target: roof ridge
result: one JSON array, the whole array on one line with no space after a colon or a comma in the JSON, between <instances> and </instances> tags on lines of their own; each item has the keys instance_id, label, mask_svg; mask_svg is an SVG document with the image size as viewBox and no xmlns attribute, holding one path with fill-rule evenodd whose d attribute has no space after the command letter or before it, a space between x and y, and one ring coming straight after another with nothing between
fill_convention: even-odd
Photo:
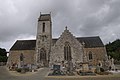
<instances>
[{"instance_id":1,"label":"roof ridge","mask_svg":"<svg viewBox=\"0 0 120 80\"><path fill-rule=\"evenodd\" d=\"M75 37L78 38L90 38L97 37L101 37L99 36L91 36L89 37Z\"/></svg>"},{"instance_id":2,"label":"roof ridge","mask_svg":"<svg viewBox=\"0 0 120 80\"><path fill-rule=\"evenodd\" d=\"M16 40L19 41L33 41L37 39L31 39L29 40Z\"/></svg>"},{"instance_id":3,"label":"roof ridge","mask_svg":"<svg viewBox=\"0 0 120 80\"><path fill-rule=\"evenodd\" d=\"M41 16L49 15L51 14L41 14Z\"/></svg>"}]
</instances>

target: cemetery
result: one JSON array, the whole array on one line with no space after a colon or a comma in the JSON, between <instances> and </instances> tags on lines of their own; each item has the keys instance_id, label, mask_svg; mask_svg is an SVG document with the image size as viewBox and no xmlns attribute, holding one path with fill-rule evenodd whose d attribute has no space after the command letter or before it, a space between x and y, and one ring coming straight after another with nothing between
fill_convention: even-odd
<instances>
[{"instance_id":1,"label":"cemetery","mask_svg":"<svg viewBox=\"0 0 120 80\"><path fill-rule=\"evenodd\" d=\"M62 61L60 64L60 62L53 65L51 66L53 67L49 67L49 71L48 76L77 76L75 75L84 76L89 76L104 75L110 75L108 74L112 75L113 72L119 72L119 70L115 67L114 63L114 59L109 56L108 61L108 68L104 68L102 64L101 63L97 65L97 67L90 66L88 62L86 61L83 62L85 63L76 63L76 66L73 66L73 63L70 61L66 62ZM43 68L41 67L39 67L35 65L31 65L27 64L29 65L24 64L24 56L21 52L20 59L19 57L20 61L19 65L15 64L14 64L10 67L9 68L10 71L17 71L19 73L34 72L38 71L39 68Z\"/></svg>"}]
</instances>

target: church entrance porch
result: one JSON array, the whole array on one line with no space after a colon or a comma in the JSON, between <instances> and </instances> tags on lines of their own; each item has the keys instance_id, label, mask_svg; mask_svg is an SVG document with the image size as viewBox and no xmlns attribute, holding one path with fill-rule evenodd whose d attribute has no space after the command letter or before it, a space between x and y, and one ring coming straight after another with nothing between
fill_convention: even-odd
<instances>
[{"instance_id":1,"label":"church entrance porch","mask_svg":"<svg viewBox=\"0 0 120 80\"><path fill-rule=\"evenodd\" d=\"M49 61L47 59L47 54L45 49L43 48L42 47L39 51L39 55L38 64L39 67L48 67Z\"/></svg>"}]
</instances>

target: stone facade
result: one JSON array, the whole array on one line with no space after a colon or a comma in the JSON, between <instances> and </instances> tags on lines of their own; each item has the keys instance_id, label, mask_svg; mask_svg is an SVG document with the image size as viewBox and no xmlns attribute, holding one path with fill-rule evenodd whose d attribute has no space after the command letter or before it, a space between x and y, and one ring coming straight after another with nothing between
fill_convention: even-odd
<instances>
[{"instance_id":1,"label":"stone facade","mask_svg":"<svg viewBox=\"0 0 120 80\"><path fill-rule=\"evenodd\" d=\"M96 48L84 48L84 53L87 57L87 61L88 61L90 65L97 66L98 65L100 61L104 64L105 61L108 61L107 56L107 55L105 47L100 47ZM92 59L89 59L89 55L90 51L92 54Z\"/></svg>"},{"instance_id":2,"label":"stone facade","mask_svg":"<svg viewBox=\"0 0 120 80\"><path fill-rule=\"evenodd\" d=\"M77 37L73 36L73 35L66 27L64 31L59 38L55 39L52 39L52 27L51 14L41 14L39 18L38 19L38 26L37 31L36 40L19 40L14 44L10 50L10 54L8 60L8 64L10 65L13 63L17 63L17 65L20 61L20 54L23 53L24 57L24 64L33 64L41 67L47 66L51 66L54 64L62 64L63 62L67 62L72 63L71 65L79 67L81 64L87 65L91 67L91 66L95 66L99 65L104 66L106 61L107 61L107 55L106 50L103 43L102 42L99 36L93 37ZM80 64L80 65L76 65L76 64ZM86 68L88 68L87 66Z\"/></svg>"},{"instance_id":3,"label":"stone facade","mask_svg":"<svg viewBox=\"0 0 120 80\"><path fill-rule=\"evenodd\" d=\"M35 62L35 50L13 50L15 51L10 51L8 60L7 64L8 63L7 65L12 66L14 64L15 64L19 65L20 63L20 58L21 52L23 54L24 58L24 64L26 65L30 64L34 64Z\"/></svg>"},{"instance_id":4,"label":"stone facade","mask_svg":"<svg viewBox=\"0 0 120 80\"><path fill-rule=\"evenodd\" d=\"M64 31L60 37L57 41L52 48L50 56L50 63L54 64L54 63L58 62L62 62L62 61L66 62L66 60L64 58L64 47L66 42L68 42L70 44L71 50L71 54L72 60L71 60L74 65L76 61L77 62L83 62L83 51L82 47L84 46L80 45L82 44L78 42L75 38L69 31L70 30L65 29L67 30L64 30Z\"/></svg>"}]
</instances>

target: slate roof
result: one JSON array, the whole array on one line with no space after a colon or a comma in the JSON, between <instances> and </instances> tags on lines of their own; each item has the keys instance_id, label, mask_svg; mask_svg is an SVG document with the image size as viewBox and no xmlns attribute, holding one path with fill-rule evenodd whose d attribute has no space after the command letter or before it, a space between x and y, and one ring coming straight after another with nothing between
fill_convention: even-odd
<instances>
[{"instance_id":1,"label":"slate roof","mask_svg":"<svg viewBox=\"0 0 120 80\"><path fill-rule=\"evenodd\" d=\"M38 20L39 21L50 21L51 19L51 15L49 14L40 14L40 16Z\"/></svg>"},{"instance_id":2,"label":"slate roof","mask_svg":"<svg viewBox=\"0 0 120 80\"><path fill-rule=\"evenodd\" d=\"M83 43L85 43L85 48L91 48L100 47L104 47L104 45L99 36L95 36L97 37L77 37L76 39L81 43L85 42ZM35 50L36 44L36 40L17 40L13 46L12 46L10 50ZM58 39L52 39L52 43L55 44Z\"/></svg>"},{"instance_id":3,"label":"slate roof","mask_svg":"<svg viewBox=\"0 0 120 80\"><path fill-rule=\"evenodd\" d=\"M36 40L17 40L13 46L12 46L10 50L35 50L36 42Z\"/></svg>"},{"instance_id":4,"label":"slate roof","mask_svg":"<svg viewBox=\"0 0 120 80\"><path fill-rule=\"evenodd\" d=\"M57 39L52 39L52 44L55 44L58 39L56 38Z\"/></svg>"},{"instance_id":5,"label":"slate roof","mask_svg":"<svg viewBox=\"0 0 120 80\"><path fill-rule=\"evenodd\" d=\"M85 48L91 48L100 47L104 47L104 45L99 36L94 36L96 37L77 37L76 39L81 43L85 42L83 43L85 43Z\"/></svg>"}]
</instances>

